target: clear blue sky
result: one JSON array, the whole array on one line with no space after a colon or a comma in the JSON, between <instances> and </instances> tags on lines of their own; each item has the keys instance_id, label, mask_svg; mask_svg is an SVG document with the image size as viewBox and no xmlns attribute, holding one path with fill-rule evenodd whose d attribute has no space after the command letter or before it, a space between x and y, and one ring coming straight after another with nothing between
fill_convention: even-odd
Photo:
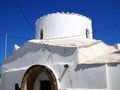
<instances>
[{"instance_id":1,"label":"clear blue sky","mask_svg":"<svg viewBox=\"0 0 120 90\"><path fill-rule=\"evenodd\" d=\"M27 40L35 38L35 32L34 34L35 27L35 23L36 19L46 14L58 12L72 12L81 14L86 16L93 20L92 21L92 22L94 38L97 39L103 40L104 42L108 44L113 45L120 42L120 0L0 0L0 61L1 63L4 59L5 38L5 33L6 35L7 33L8 37L7 56L9 56L12 52L14 45L15 44L21 45L27 41ZM31 28L32 26L33 28L33 29Z\"/></svg>"}]
</instances>

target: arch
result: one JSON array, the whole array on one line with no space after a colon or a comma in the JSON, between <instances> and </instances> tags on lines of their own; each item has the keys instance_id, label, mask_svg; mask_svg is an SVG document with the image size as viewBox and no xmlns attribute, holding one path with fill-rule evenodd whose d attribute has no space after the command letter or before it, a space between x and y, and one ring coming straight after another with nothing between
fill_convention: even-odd
<instances>
[{"instance_id":1,"label":"arch","mask_svg":"<svg viewBox=\"0 0 120 90\"><path fill-rule=\"evenodd\" d=\"M52 70L46 66L42 65L35 65L31 67L26 71L26 72L23 77L21 85L21 90L34 90L34 85L35 81L39 74L43 72L47 74L49 78L51 86L51 90L58 90L58 87L57 80Z\"/></svg>"}]
</instances>

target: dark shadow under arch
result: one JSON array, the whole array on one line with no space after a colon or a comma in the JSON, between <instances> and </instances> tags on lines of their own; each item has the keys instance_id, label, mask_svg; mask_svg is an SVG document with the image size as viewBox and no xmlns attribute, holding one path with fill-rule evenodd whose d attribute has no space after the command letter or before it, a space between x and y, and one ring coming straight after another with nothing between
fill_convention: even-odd
<instances>
[{"instance_id":1,"label":"dark shadow under arch","mask_svg":"<svg viewBox=\"0 0 120 90\"><path fill-rule=\"evenodd\" d=\"M22 81L21 86L21 90L33 90L34 88L34 84L37 77L41 72L45 72L48 76L50 80L51 86L51 90L58 90L58 87L57 80L52 70L46 66L42 65L34 65L28 69L24 75Z\"/></svg>"}]
</instances>

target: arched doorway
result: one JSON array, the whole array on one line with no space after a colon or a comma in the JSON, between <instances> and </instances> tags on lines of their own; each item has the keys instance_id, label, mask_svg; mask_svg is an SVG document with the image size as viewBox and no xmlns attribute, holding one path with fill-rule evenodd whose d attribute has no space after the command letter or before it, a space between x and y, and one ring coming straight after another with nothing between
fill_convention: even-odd
<instances>
[{"instance_id":1,"label":"arched doorway","mask_svg":"<svg viewBox=\"0 0 120 90\"><path fill-rule=\"evenodd\" d=\"M58 87L56 78L52 70L46 66L40 65L35 65L31 67L26 71L26 72L23 78L21 85L21 90L39 90L37 89L42 90L58 90ZM45 78L43 79L41 79L41 76ZM39 80L39 84L38 82Z\"/></svg>"}]
</instances>

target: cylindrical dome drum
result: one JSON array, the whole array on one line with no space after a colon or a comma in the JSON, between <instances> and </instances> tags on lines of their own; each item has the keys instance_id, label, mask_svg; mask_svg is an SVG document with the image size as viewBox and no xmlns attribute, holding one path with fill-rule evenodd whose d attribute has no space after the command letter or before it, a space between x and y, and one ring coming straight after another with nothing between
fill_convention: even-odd
<instances>
[{"instance_id":1,"label":"cylindrical dome drum","mask_svg":"<svg viewBox=\"0 0 120 90\"><path fill-rule=\"evenodd\" d=\"M54 14L49 14L42 17L36 21L36 38L39 39L48 39L59 38L70 37L77 36L81 36L81 38L92 38L92 31L91 20L88 18L84 16L79 14L69 13L52 13Z\"/></svg>"}]
</instances>

